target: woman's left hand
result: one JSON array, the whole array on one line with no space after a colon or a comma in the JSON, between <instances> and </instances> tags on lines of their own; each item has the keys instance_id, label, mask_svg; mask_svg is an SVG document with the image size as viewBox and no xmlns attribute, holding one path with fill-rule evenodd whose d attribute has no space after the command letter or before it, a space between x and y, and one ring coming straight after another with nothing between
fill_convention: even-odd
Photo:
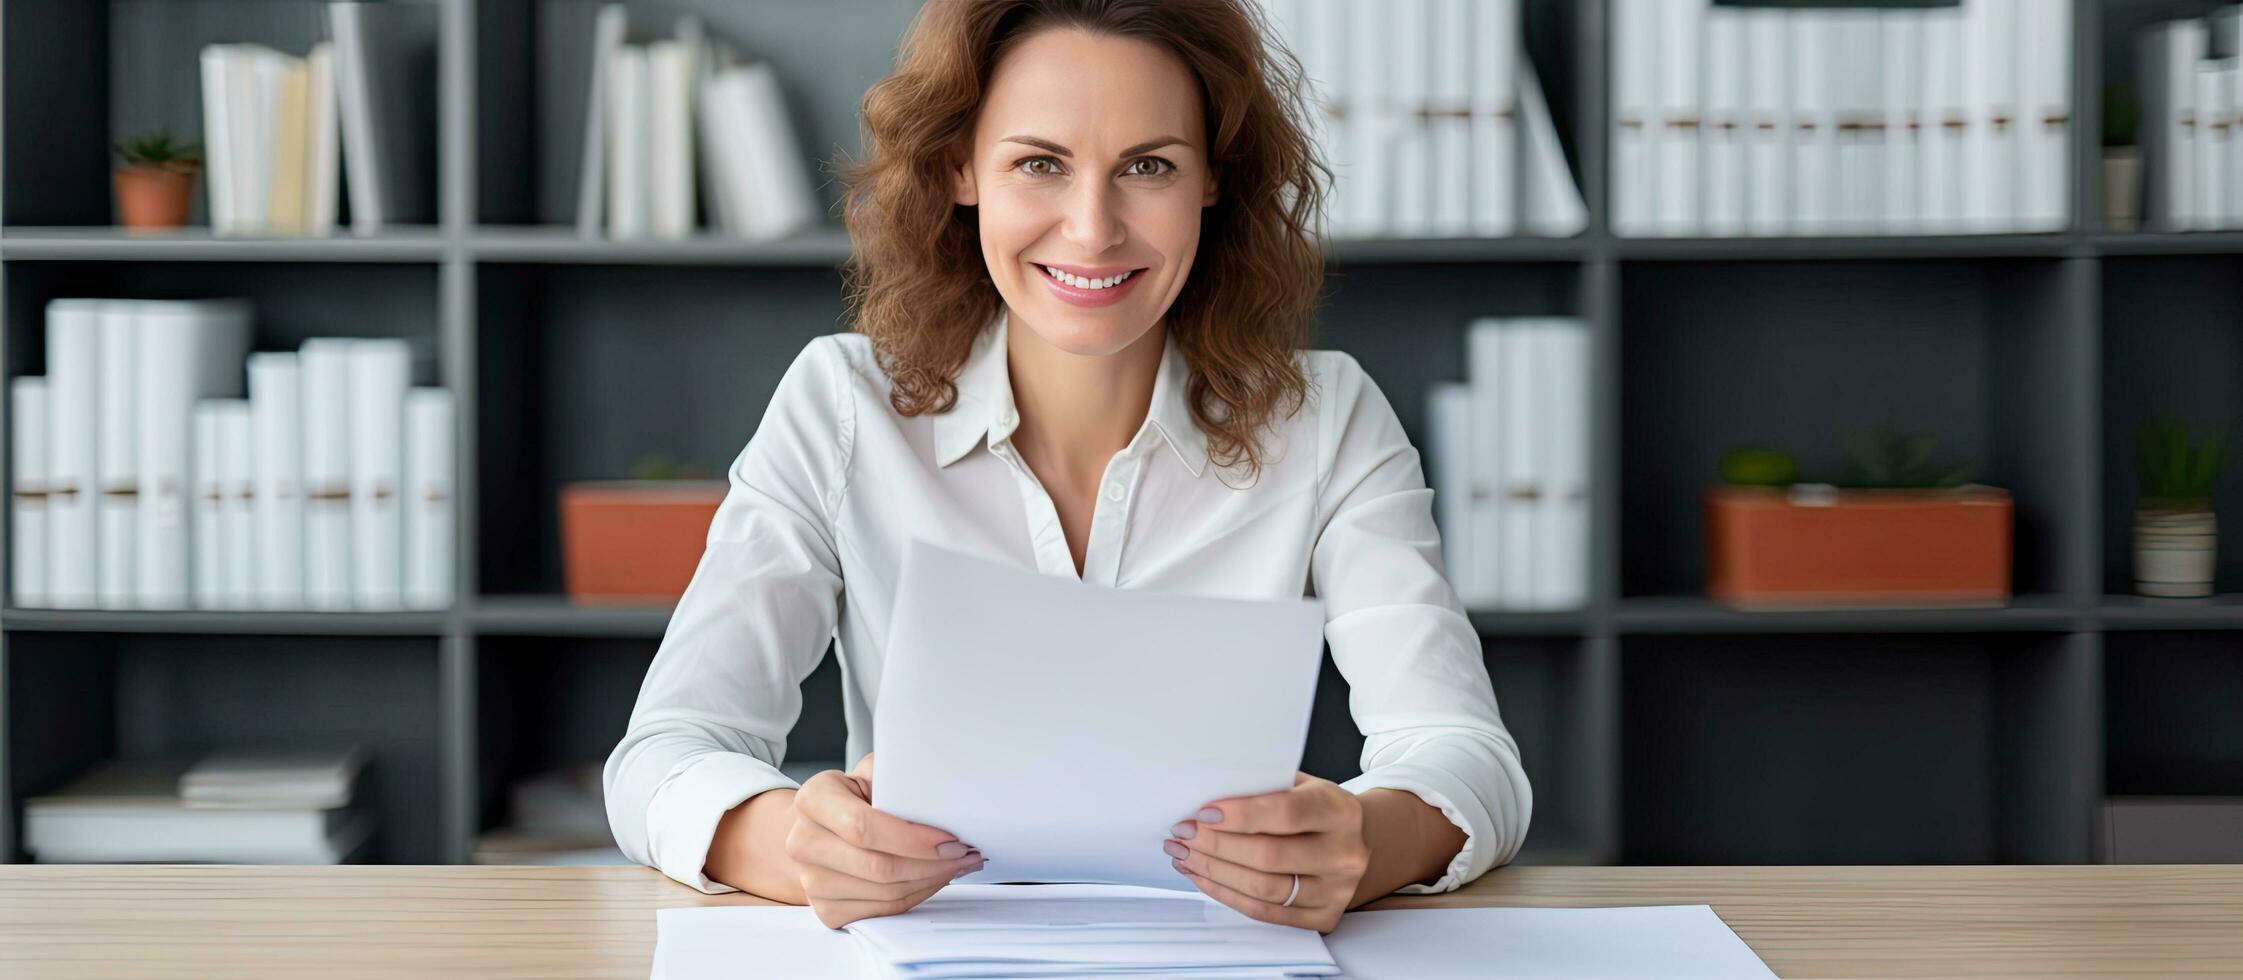
<instances>
[{"instance_id":1,"label":"woman's left hand","mask_svg":"<svg viewBox=\"0 0 2243 980\"><path fill-rule=\"evenodd\" d=\"M1369 855L1363 832L1363 809L1357 795L1330 781L1297 772L1293 788L1261 795L1217 800L1171 830L1174 838L1163 843L1175 866L1205 894L1254 919L1330 933L1349 906L1368 865ZM1299 890L1290 907L1282 906L1294 887L1294 875L1299 874Z\"/></svg>"}]
</instances>

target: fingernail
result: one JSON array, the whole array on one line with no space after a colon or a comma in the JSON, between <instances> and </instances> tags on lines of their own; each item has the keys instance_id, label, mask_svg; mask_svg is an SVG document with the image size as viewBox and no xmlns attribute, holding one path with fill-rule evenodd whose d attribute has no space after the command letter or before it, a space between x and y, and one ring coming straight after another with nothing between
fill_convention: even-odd
<instances>
[{"instance_id":1,"label":"fingernail","mask_svg":"<svg viewBox=\"0 0 2243 980\"><path fill-rule=\"evenodd\" d=\"M1172 829L1172 835L1178 838L1189 840L1194 838L1196 834L1196 829L1191 821L1184 821L1176 824Z\"/></svg>"},{"instance_id":2,"label":"fingernail","mask_svg":"<svg viewBox=\"0 0 2243 980\"><path fill-rule=\"evenodd\" d=\"M1200 822L1211 823L1219 823L1222 818L1221 810L1211 807L1206 807L1198 812L1197 818Z\"/></svg>"},{"instance_id":3,"label":"fingernail","mask_svg":"<svg viewBox=\"0 0 2243 980\"><path fill-rule=\"evenodd\" d=\"M1173 858L1180 860L1186 859L1190 853L1184 845L1172 840L1164 842L1163 849Z\"/></svg>"},{"instance_id":4,"label":"fingernail","mask_svg":"<svg viewBox=\"0 0 2243 980\"><path fill-rule=\"evenodd\" d=\"M947 859L952 859L962 857L970 850L968 846L956 841L941 843L936 849L939 857Z\"/></svg>"}]
</instances>

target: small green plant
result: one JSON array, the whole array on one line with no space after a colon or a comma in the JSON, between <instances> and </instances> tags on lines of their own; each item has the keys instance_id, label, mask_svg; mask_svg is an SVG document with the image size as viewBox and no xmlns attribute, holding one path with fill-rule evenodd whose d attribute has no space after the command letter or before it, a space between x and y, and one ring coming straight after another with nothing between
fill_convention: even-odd
<instances>
[{"instance_id":1,"label":"small green plant","mask_svg":"<svg viewBox=\"0 0 2243 980\"><path fill-rule=\"evenodd\" d=\"M1842 486L1869 489L1901 489L1955 487L1969 481L1969 466L1934 463L1931 457L1937 440L1930 434L1903 435L1887 425L1878 425L1870 433L1849 436L1844 439L1846 462Z\"/></svg>"},{"instance_id":2,"label":"small green plant","mask_svg":"<svg viewBox=\"0 0 2243 980\"><path fill-rule=\"evenodd\" d=\"M708 468L692 461L673 461L667 454L651 453L637 458L630 470L631 478L637 480L667 480L706 479L713 476Z\"/></svg>"},{"instance_id":3,"label":"small green plant","mask_svg":"<svg viewBox=\"0 0 2243 980\"><path fill-rule=\"evenodd\" d=\"M168 130L158 130L112 146L129 164L165 167L171 169L189 169L200 165L200 145L175 143Z\"/></svg>"},{"instance_id":4,"label":"small green plant","mask_svg":"<svg viewBox=\"0 0 2243 980\"><path fill-rule=\"evenodd\" d=\"M2104 85L2102 145L2107 148L2135 146L2138 108L2132 87L2124 84Z\"/></svg>"},{"instance_id":5,"label":"small green plant","mask_svg":"<svg viewBox=\"0 0 2243 980\"><path fill-rule=\"evenodd\" d=\"M2225 432L2219 427L2208 428L2201 442L2192 444L2185 425L2178 417L2164 416L2143 423L2139 432L2138 450L2142 488L2145 497L2168 504L2201 504L2210 498L2219 471L2224 463Z\"/></svg>"},{"instance_id":6,"label":"small green plant","mask_svg":"<svg viewBox=\"0 0 2243 980\"><path fill-rule=\"evenodd\" d=\"M1773 449L1739 449L1724 455L1720 463L1720 470L1724 483L1736 486L1752 486L1787 487L1798 481L1798 468L1794 459L1788 454Z\"/></svg>"}]
</instances>

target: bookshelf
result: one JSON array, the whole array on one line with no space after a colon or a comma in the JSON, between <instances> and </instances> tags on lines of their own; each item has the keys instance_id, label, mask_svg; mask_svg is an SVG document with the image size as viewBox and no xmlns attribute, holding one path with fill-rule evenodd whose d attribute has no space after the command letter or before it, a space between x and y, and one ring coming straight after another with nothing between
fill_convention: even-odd
<instances>
[{"instance_id":1,"label":"bookshelf","mask_svg":"<svg viewBox=\"0 0 2243 980\"><path fill-rule=\"evenodd\" d=\"M1591 603L1579 612L1474 614L1507 723L1519 739L1538 798L1525 863L2087 862L2092 810L2106 793L2243 794L2243 549L2228 547L2211 602L2150 601L2127 595L2132 426L2171 397L2202 420L2243 415L2243 233L2119 233L2099 226L2098 112L2077 114L2072 227L2044 235L1623 240L1609 233L1605 185L1606 24L1600 3L1527 0L1525 34L1592 217L1580 238L1337 241L1317 344L1351 351L1370 369L1415 437L1427 383L1458 377L1465 323L1479 315L1575 314L1589 322L1596 347ZM375 747L388 862L460 862L505 817L505 783L552 763L596 761L615 743L668 610L575 608L561 598L554 490L568 480L615 476L638 452L663 451L722 466L749 437L783 368L809 337L843 328L837 271L849 242L836 228L773 243L582 241L571 232L583 51L596 5L588 0L426 0L437 221L368 239L276 240L126 235L111 227L105 146L121 130L159 121L195 131L190 52L221 35L300 48L316 33L316 5L276 0L0 2L0 261L0 375L39 372L43 302L58 295L250 296L261 350L328 333L409 337L459 399L459 605L433 614L0 610L0 856L21 859L14 828L21 801L115 753L191 749L231 738L354 736ZM1783 441L1812 466L1840 429L1885 420L1932 430L2018 497L2016 600L2001 608L1743 613L1703 600L1695 498L1728 440ZM855 98L888 68L914 0L822 3L631 0L633 31L654 32L685 9L779 69L806 146L856 149ZM2130 70L2122 37L2147 20L2211 7L2152 0L2077 0L2075 105L2096 107L2103 78ZM1326 661L1303 768L1337 780L1353 774L1359 746L1341 680ZM788 760L840 757L843 739L835 661L811 677ZM2243 515L2243 483L2229 478L2220 509Z\"/></svg>"}]
</instances>

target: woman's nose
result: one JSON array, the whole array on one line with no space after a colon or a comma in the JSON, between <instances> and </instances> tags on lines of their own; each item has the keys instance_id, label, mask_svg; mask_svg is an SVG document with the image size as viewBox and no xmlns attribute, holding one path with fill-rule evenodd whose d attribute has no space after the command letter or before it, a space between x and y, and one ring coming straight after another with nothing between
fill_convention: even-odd
<instances>
[{"instance_id":1,"label":"woman's nose","mask_svg":"<svg viewBox=\"0 0 2243 980\"><path fill-rule=\"evenodd\" d=\"M1126 235L1113 188L1101 182L1083 180L1070 190L1065 212L1063 234L1071 244L1083 250L1086 256L1100 254L1122 242Z\"/></svg>"}]
</instances>

